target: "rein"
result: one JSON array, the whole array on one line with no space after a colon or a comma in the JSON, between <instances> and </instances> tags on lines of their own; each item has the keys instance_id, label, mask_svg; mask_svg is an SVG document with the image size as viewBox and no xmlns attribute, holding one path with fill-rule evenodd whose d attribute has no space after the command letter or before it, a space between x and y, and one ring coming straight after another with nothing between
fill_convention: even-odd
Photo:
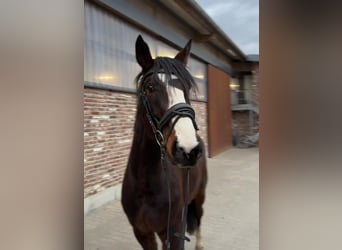
<instances>
[{"instance_id":1,"label":"rein","mask_svg":"<svg viewBox=\"0 0 342 250\"><path fill-rule=\"evenodd\" d=\"M177 117L172 124L172 129L180 117L188 117L191 119L196 130L199 130L195 120L195 113L193 109L189 104L185 103L179 103L169 108L159 121L153 114L145 93L140 93L141 98L144 106L146 110L146 115L150 125L153 131L156 141L160 148L161 156L161 164L166 174L167 181L168 197L169 208L168 210L167 233L166 246L168 250L170 249L170 230L171 208L171 197L170 180L170 176L169 169L165 165L166 146L164 138L162 131L165 126L169 123L172 118ZM186 166L187 174L187 179L185 193L185 200L182 217L182 233L176 232L173 235L182 239L182 243L179 250L184 250L184 240L191 241L185 234L186 233L187 219L188 200L189 192L189 180L190 166Z\"/></svg>"}]
</instances>

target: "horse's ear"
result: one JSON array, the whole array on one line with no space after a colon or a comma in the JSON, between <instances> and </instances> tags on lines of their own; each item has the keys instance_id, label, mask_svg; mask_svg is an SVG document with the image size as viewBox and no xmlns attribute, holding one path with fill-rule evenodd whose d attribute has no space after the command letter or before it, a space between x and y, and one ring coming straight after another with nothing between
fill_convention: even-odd
<instances>
[{"instance_id":1,"label":"horse's ear","mask_svg":"<svg viewBox=\"0 0 342 250\"><path fill-rule=\"evenodd\" d=\"M143 39L141 35L140 34L137 38L135 46L136 54L136 59L138 63L142 68L143 71L147 71L152 65L153 64L153 60L151 55L150 50L148 46Z\"/></svg>"},{"instance_id":2,"label":"horse's ear","mask_svg":"<svg viewBox=\"0 0 342 250\"><path fill-rule=\"evenodd\" d=\"M188 59L190 52L191 47L192 39L190 39L184 48L180 51L179 52L175 57L175 59L179 60L181 62L185 65L187 65Z\"/></svg>"}]
</instances>

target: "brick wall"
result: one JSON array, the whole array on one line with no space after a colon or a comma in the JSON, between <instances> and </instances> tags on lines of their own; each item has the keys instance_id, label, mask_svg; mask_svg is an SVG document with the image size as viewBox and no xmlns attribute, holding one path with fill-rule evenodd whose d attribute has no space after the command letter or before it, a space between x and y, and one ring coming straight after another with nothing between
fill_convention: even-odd
<instances>
[{"instance_id":1,"label":"brick wall","mask_svg":"<svg viewBox=\"0 0 342 250\"><path fill-rule=\"evenodd\" d=\"M122 93L104 90L85 88L84 91L84 198L121 183L126 166L133 136L133 130L136 107L136 94ZM207 147L207 126L206 103L193 101L192 104L196 112L196 119L200 129L199 134L204 140Z\"/></svg>"},{"instance_id":2,"label":"brick wall","mask_svg":"<svg viewBox=\"0 0 342 250\"><path fill-rule=\"evenodd\" d=\"M251 135L257 133L259 130L259 116L254 112L252 112L253 122L252 126L252 130L250 133L249 115L249 111L233 111L233 117L232 115L233 121L233 129L234 133L239 136L244 135Z\"/></svg>"},{"instance_id":3,"label":"brick wall","mask_svg":"<svg viewBox=\"0 0 342 250\"><path fill-rule=\"evenodd\" d=\"M207 128L207 104L208 103L191 101L191 104L195 111L196 115L196 121L199 128L198 134L203 140L205 144L206 148L207 155L208 157L208 147Z\"/></svg>"},{"instance_id":4,"label":"brick wall","mask_svg":"<svg viewBox=\"0 0 342 250\"><path fill-rule=\"evenodd\" d=\"M121 182L123 176L126 163L132 141L134 118L136 107L136 100L134 94L129 94L117 93L108 91L85 88L84 91L84 187L85 197L93 194L115 185Z\"/></svg>"},{"instance_id":5,"label":"brick wall","mask_svg":"<svg viewBox=\"0 0 342 250\"><path fill-rule=\"evenodd\" d=\"M252 101L254 105L259 106L259 74L259 68L257 64L252 72L253 76L252 93Z\"/></svg>"}]
</instances>

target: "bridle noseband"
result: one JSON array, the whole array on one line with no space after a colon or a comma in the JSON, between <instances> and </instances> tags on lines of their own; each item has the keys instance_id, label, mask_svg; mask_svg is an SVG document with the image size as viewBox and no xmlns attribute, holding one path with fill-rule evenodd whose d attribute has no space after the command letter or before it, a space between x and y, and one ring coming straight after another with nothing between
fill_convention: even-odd
<instances>
[{"instance_id":1,"label":"bridle noseband","mask_svg":"<svg viewBox=\"0 0 342 250\"><path fill-rule=\"evenodd\" d=\"M172 118L176 116L179 117L188 117L191 119L195 129L198 130L198 127L195 120L195 112L191 106L189 104L185 103L178 103L169 108L162 118L159 123L160 129L163 129L169 122Z\"/></svg>"}]
</instances>

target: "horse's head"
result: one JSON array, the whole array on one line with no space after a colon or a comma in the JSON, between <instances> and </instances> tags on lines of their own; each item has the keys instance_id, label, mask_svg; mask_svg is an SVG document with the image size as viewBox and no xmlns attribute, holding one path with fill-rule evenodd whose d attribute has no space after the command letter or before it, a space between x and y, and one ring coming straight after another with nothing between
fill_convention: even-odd
<instances>
[{"instance_id":1,"label":"horse's head","mask_svg":"<svg viewBox=\"0 0 342 250\"><path fill-rule=\"evenodd\" d=\"M158 57L153 60L148 46L139 35L136 41L136 57L138 64L142 67L142 71L138 76L138 91L140 99L139 103L144 106L143 111L144 113L145 125L151 127L147 130L155 136L158 143L164 143L169 158L175 163L182 166L194 165L201 154L202 150L196 133L197 127L195 120L195 113L190 105L189 96L190 89L196 86L194 81L190 74L185 68L190 51L191 43L191 39L187 44L174 58Z\"/></svg>"}]
</instances>

